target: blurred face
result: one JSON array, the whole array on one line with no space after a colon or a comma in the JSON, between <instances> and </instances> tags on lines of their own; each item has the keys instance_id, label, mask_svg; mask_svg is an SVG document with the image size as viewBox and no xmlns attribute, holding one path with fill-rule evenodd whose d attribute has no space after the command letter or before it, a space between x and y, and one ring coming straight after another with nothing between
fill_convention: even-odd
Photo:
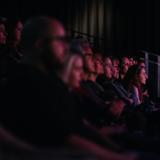
<instances>
[{"instance_id":1,"label":"blurred face","mask_svg":"<svg viewBox=\"0 0 160 160\"><path fill-rule=\"evenodd\" d=\"M133 60L133 65L136 65L138 62L135 60Z\"/></svg>"},{"instance_id":2,"label":"blurred face","mask_svg":"<svg viewBox=\"0 0 160 160\"><path fill-rule=\"evenodd\" d=\"M112 73L113 78L118 79L119 77L119 61L120 60L117 59L113 60Z\"/></svg>"},{"instance_id":3,"label":"blurred face","mask_svg":"<svg viewBox=\"0 0 160 160\"><path fill-rule=\"evenodd\" d=\"M73 64L69 77L69 84L72 88L76 88L80 87L80 83L82 79L83 69L83 62L81 58L79 57L80 58L76 58L76 59L73 63Z\"/></svg>"},{"instance_id":4,"label":"blurred face","mask_svg":"<svg viewBox=\"0 0 160 160\"><path fill-rule=\"evenodd\" d=\"M95 73L95 67L93 59L93 55L91 54L85 54L85 66L88 72Z\"/></svg>"},{"instance_id":5,"label":"blurred face","mask_svg":"<svg viewBox=\"0 0 160 160\"><path fill-rule=\"evenodd\" d=\"M112 69L112 74L113 78L118 79L119 77L119 67L115 65L114 65Z\"/></svg>"},{"instance_id":6,"label":"blurred face","mask_svg":"<svg viewBox=\"0 0 160 160\"><path fill-rule=\"evenodd\" d=\"M104 72L107 78L111 79L112 77L112 62L110 58L106 58L105 60L104 67Z\"/></svg>"},{"instance_id":7,"label":"blurred face","mask_svg":"<svg viewBox=\"0 0 160 160\"><path fill-rule=\"evenodd\" d=\"M113 62L113 66L119 66L119 62L120 63L118 59L114 59Z\"/></svg>"},{"instance_id":8,"label":"blurred face","mask_svg":"<svg viewBox=\"0 0 160 160\"><path fill-rule=\"evenodd\" d=\"M19 21L16 26L14 32L14 36L16 41L20 41L21 39L21 34L23 29L23 25L22 22Z\"/></svg>"},{"instance_id":9,"label":"blurred face","mask_svg":"<svg viewBox=\"0 0 160 160\"><path fill-rule=\"evenodd\" d=\"M5 44L6 42L6 35L7 37L6 29L4 25L5 24L0 24L0 44Z\"/></svg>"},{"instance_id":10,"label":"blurred face","mask_svg":"<svg viewBox=\"0 0 160 160\"><path fill-rule=\"evenodd\" d=\"M129 59L130 63L130 66L134 65L134 61L133 58L131 58Z\"/></svg>"},{"instance_id":11,"label":"blurred face","mask_svg":"<svg viewBox=\"0 0 160 160\"><path fill-rule=\"evenodd\" d=\"M138 79L139 83L143 85L146 84L147 76L146 72L144 68L142 68L140 74L139 72Z\"/></svg>"},{"instance_id":12,"label":"blurred face","mask_svg":"<svg viewBox=\"0 0 160 160\"><path fill-rule=\"evenodd\" d=\"M124 57L122 61L123 61L122 64L122 71L124 74L127 73L128 69L129 69L130 63L129 59L126 57Z\"/></svg>"},{"instance_id":13,"label":"blurred face","mask_svg":"<svg viewBox=\"0 0 160 160\"><path fill-rule=\"evenodd\" d=\"M49 46L49 50L51 54L52 54L54 58L58 63L63 64L65 56L65 55L68 51L68 43L66 41L66 34L63 26L58 22L53 22L52 24L52 28L53 28L50 34L51 38L51 40Z\"/></svg>"},{"instance_id":14,"label":"blurred face","mask_svg":"<svg viewBox=\"0 0 160 160\"><path fill-rule=\"evenodd\" d=\"M97 74L103 74L104 73L103 64L102 56L99 54L97 54L94 58L95 69Z\"/></svg>"}]
</instances>

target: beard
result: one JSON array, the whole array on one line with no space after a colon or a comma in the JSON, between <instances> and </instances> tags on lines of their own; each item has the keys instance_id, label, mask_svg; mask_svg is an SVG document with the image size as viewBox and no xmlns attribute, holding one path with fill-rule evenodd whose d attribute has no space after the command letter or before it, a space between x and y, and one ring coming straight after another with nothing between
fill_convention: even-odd
<instances>
[{"instance_id":1,"label":"beard","mask_svg":"<svg viewBox=\"0 0 160 160\"><path fill-rule=\"evenodd\" d=\"M42 54L43 56L43 61L46 68L49 73L59 72L63 67L63 63L55 56L54 57L55 54L54 53L49 50L51 49L46 49L44 53Z\"/></svg>"}]
</instances>

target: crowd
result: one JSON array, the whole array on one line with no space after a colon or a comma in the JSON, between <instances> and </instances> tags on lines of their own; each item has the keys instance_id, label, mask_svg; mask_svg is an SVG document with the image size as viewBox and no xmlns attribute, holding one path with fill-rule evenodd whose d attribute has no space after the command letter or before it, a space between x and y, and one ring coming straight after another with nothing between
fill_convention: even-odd
<instances>
[{"instance_id":1,"label":"crowd","mask_svg":"<svg viewBox=\"0 0 160 160\"><path fill-rule=\"evenodd\" d=\"M128 56L118 58L105 55L99 51L94 49L86 39L79 37L72 39L68 39L63 25L57 19L46 17L35 17L25 22L24 26L20 19L9 22L2 18L0 20L0 91L1 95L0 104L0 143L3 144L1 148L5 145L22 150L29 150L33 151L45 148L74 148L74 149L87 152L99 159L120 160L155 159L160 159L159 151L160 141L159 132L160 134L159 117L159 106L152 102L150 97L149 88L149 79L146 72L145 62Z\"/></svg>"}]
</instances>

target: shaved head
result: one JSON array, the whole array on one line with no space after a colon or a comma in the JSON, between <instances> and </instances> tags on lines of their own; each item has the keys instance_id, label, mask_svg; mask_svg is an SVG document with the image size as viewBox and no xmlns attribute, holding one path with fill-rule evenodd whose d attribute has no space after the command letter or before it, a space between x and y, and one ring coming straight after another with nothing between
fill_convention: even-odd
<instances>
[{"instance_id":1,"label":"shaved head","mask_svg":"<svg viewBox=\"0 0 160 160\"><path fill-rule=\"evenodd\" d=\"M46 17L37 17L32 19L31 19L26 22L24 26L24 28L22 32L22 36L21 45L22 49L32 49L32 46L33 48L35 42L40 38L48 38L50 36L51 32L56 33L57 28L59 27L63 28L61 23L55 19L54 18Z\"/></svg>"},{"instance_id":2,"label":"shaved head","mask_svg":"<svg viewBox=\"0 0 160 160\"><path fill-rule=\"evenodd\" d=\"M54 66L53 68L57 68L55 66L62 65L64 58L68 48L67 44L65 40L66 35L65 30L62 24L57 20L53 18L47 17L39 17L29 20L24 26L24 28L22 34L22 38L21 45L22 51L27 52L26 57L27 53L33 60L33 58L40 61L41 62L45 63L45 65L50 66Z\"/></svg>"}]
</instances>

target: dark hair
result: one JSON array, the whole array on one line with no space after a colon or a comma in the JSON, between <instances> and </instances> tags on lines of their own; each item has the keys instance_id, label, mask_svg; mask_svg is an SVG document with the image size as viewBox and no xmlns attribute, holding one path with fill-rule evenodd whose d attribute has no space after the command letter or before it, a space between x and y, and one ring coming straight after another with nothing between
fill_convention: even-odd
<instances>
[{"instance_id":1,"label":"dark hair","mask_svg":"<svg viewBox=\"0 0 160 160\"><path fill-rule=\"evenodd\" d=\"M135 83L135 86L137 82L136 81L136 76L140 73L143 68L138 65L134 65L130 67L126 74L124 78L124 83L126 87L127 85L127 88L131 86L129 85L134 85Z\"/></svg>"},{"instance_id":2,"label":"dark hair","mask_svg":"<svg viewBox=\"0 0 160 160\"><path fill-rule=\"evenodd\" d=\"M0 17L0 24L2 24L6 25L7 22L7 18L3 17Z\"/></svg>"},{"instance_id":3,"label":"dark hair","mask_svg":"<svg viewBox=\"0 0 160 160\"><path fill-rule=\"evenodd\" d=\"M141 59L138 60L138 65L142 64L140 63L145 63L145 61Z\"/></svg>"},{"instance_id":4,"label":"dark hair","mask_svg":"<svg viewBox=\"0 0 160 160\"><path fill-rule=\"evenodd\" d=\"M72 53L76 53L83 54L83 50L81 45L79 41L80 40L74 39L73 39L70 44L70 50Z\"/></svg>"},{"instance_id":5,"label":"dark hair","mask_svg":"<svg viewBox=\"0 0 160 160\"><path fill-rule=\"evenodd\" d=\"M49 32L51 25L53 19L49 17L46 17L42 16L40 17L36 17L29 20L25 23L22 33L20 46L22 50L29 49L33 49L34 47L35 42L40 38L47 38L45 37L49 36Z\"/></svg>"}]
</instances>

